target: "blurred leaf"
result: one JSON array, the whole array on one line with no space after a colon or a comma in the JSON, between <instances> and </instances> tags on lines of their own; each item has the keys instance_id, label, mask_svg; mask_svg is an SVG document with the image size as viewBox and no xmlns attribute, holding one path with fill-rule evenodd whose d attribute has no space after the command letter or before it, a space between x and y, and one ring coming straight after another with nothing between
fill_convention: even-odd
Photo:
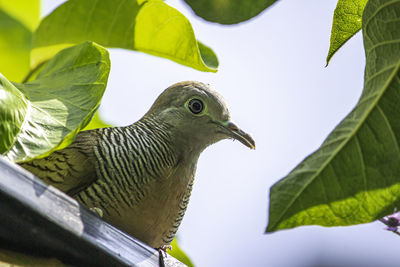
<instances>
[{"instance_id":1,"label":"blurred leaf","mask_svg":"<svg viewBox=\"0 0 400 267\"><path fill-rule=\"evenodd\" d=\"M4 11L4 12L8 14L16 20L20 21L23 25L31 31L34 31L37 26L38 26L40 17L40 0L0 0L0 9Z\"/></svg>"},{"instance_id":2,"label":"blurred leaf","mask_svg":"<svg viewBox=\"0 0 400 267\"><path fill-rule=\"evenodd\" d=\"M56 258L49 258L34 256L29 255L8 250L1 249L0 252L0 266L24 267L28 266L31 267L64 267L69 266L64 264Z\"/></svg>"},{"instance_id":3,"label":"blurred leaf","mask_svg":"<svg viewBox=\"0 0 400 267\"><path fill-rule=\"evenodd\" d=\"M0 116L1 125L0 130L0 137L6 136L8 138L0 138L0 153L4 154L9 159L17 162L26 161L41 156L46 156L56 149L60 149L70 144L77 133L86 126L96 110L106 87L110 66L109 55L107 50L96 44L89 42L84 43L61 51L49 61L34 81L24 84L12 84L1 76L0 99L1 103Z\"/></svg>"},{"instance_id":4,"label":"blurred leaf","mask_svg":"<svg viewBox=\"0 0 400 267\"><path fill-rule=\"evenodd\" d=\"M172 248L172 250L168 251L168 255L169 254L177 259L188 266L189 267L194 267L194 265L192 261L190 259L185 253L179 246L177 238L175 237L171 244Z\"/></svg>"},{"instance_id":5,"label":"blurred leaf","mask_svg":"<svg viewBox=\"0 0 400 267\"><path fill-rule=\"evenodd\" d=\"M89 130L93 129L102 128L110 127L113 126L103 121L100 116L98 110L94 115L90 122L89 123L83 130Z\"/></svg>"},{"instance_id":6,"label":"blurred leaf","mask_svg":"<svg viewBox=\"0 0 400 267\"><path fill-rule=\"evenodd\" d=\"M318 150L303 161L286 177L271 187L268 232L304 225L316 225L330 226L349 225L370 222L393 212L395 206L400 205L400 107L400 1L370 0L366 6L363 17L363 33L366 56L365 83L361 98L353 110L333 131Z\"/></svg>"},{"instance_id":7,"label":"blurred leaf","mask_svg":"<svg viewBox=\"0 0 400 267\"><path fill-rule=\"evenodd\" d=\"M337 51L341 47L354 35L361 29L362 19L362 14L367 0L338 0L336 8L334 12L331 34L330 42L330 46L328 54L326 61L327 61L326 65L328 65L331 58Z\"/></svg>"},{"instance_id":8,"label":"blurred leaf","mask_svg":"<svg viewBox=\"0 0 400 267\"><path fill-rule=\"evenodd\" d=\"M29 70L29 59L32 37L32 32L19 21L15 19L1 9L0 10L0 72L7 76L10 80L17 81L21 81L28 72Z\"/></svg>"},{"instance_id":9,"label":"blurred leaf","mask_svg":"<svg viewBox=\"0 0 400 267\"><path fill-rule=\"evenodd\" d=\"M42 21L35 34L34 41L34 49L32 53L32 66L44 61L61 49L76 43L86 40L94 41L104 46L141 51L155 56L167 58L181 64L203 71L216 72L217 59L213 51L204 45L200 45L202 49L201 54L190 22L178 11L159 0L144 1L128 0L124 1L104 0L100 1L86 0L70 0L61 5L46 17Z\"/></svg>"},{"instance_id":10,"label":"blurred leaf","mask_svg":"<svg viewBox=\"0 0 400 267\"><path fill-rule=\"evenodd\" d=\"M244 0L185 0L187 4L191 7L196 14L197 15L208 21L215 22L223 24L233 24L245 21L253 17L254 17L277 1L278 0L254 0L252 1Z\"/></svg>"},{"instance_id":11,"label":"blurred leaf","mask_svg":"<svg viewBox=\"0 0 400 267\"><path fill-rule=\"evenodd\" d=\"M0 72L12 81L22 81L23 77L29 72L30 64L30 54L32 39L32 31L37 26L39 19L39 0L14 0L12 1L0 0Z\"/></svg>"}]
</instances>

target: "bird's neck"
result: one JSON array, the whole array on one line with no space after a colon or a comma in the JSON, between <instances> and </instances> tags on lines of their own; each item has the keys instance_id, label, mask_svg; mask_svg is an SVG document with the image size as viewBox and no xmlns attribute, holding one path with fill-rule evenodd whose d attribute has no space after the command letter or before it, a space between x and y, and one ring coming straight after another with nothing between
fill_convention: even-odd
<instances>
[{"instance_id":1,"label":"bird's neck","mask_svg":"<svg viewBox=\"0 0 400 267\"><path fill-rule=\"evenodd\" d=\"M194 142L190 137L185 137L174 125L167 122L159 118L150 116L146 116L129 127L146 134L144 136L161 141L168 146L168 150L177 161L181 163L185 162L186 165L190 165L195 168L198 159L200 154L205 148L198 142Z\"/></svg>"}]
</instances>

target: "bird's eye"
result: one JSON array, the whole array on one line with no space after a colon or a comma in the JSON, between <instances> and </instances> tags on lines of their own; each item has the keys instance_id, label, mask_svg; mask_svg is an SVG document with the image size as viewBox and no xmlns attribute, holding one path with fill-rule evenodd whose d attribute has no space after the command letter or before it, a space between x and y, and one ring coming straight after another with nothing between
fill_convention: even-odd
<instances>
[{"instance_id":1,"label":"bird's eye","mask_svg":"<svg viewBox=\"0 0 400 267\"><path fill-rule=\"evenodd\" d=\"M189 101L188 106L191 112L195 114L198 114L202 112L204 108L204 105L202 101L198 99L193 99Z\"/></svg>"}]
</instances>

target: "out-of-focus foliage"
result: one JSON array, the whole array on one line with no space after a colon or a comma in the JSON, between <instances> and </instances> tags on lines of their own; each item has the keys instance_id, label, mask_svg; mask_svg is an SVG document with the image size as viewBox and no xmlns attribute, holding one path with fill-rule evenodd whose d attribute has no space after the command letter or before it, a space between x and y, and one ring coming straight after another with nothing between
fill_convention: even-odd
<instances>
[{"instance_id":1,"label":"out-of-focus foliage","mask_svg":"<svg viewBox=\"0 0 400 267\"><path fill-rule=\"evenodd\" d=\"M24 267L28 266L33 267L66 267L69 266L64 264L57 259L53 258L49 258L33 256L8 250L0 250L0 266L17 267Z\"/></svg>"},{"instance_id":2,"label":"out-of-focus foliage","mask_svg":"<svg viewBox=\"0 0 400 267\"><path fill-rule=\"evenodd\" d=\"M341 47L353 36L361 29L362 19L362 14L367 0L339 0L335 9L333 19L330 42L330 46L326 62L327 66L331 58L338 50Z\"/></svg>"},{"instance_id":3,"label":"out-of-focus foliage","mask_svg":"<svg viewBox=\"0 0 400 267\"><path fill-rule=\"evenodd\" d=\"M4 1L4 0L0 2L0 72L12 81L21 81L23 78L29 71L30 61L29 63L31 45L33 33L32 32L38 23L39 21L39 0L24 0Z\"/></svg>"},{"instance_id":4,"label":"out-of-focus foliage","mask_svg":"<svg viewBox=\"0 0 400 267\"><path fill-rule=\"evenodd\" d=\"M0 137L0 152L11 160L17 162L26 161L41 156L46 156L56 149L60 149L70 144L77 133L87 125L97 108L105 90L110 69L110 63L108 51L102 47L91 42L87 42L63 50L51 59L33 81L23 84L12 84L4 76L0 76Z\"/></svg>"},{"instance_id":5,"label":"out-of-focus foliage","mask_svg":"<svg viewBox=\"0 0 400 267\"><path fill-rule=\"evenodd\" d=\"M62 48L87 40L93 41L107 47L123 48L133 50L141 51L155 56L167 58L181 64L203 71L215 72L218 65L217 57L211 49L197 42L190 22L180 12L159 0L142 1L130 0L125 1L105 0L93 2L92 0L70 0L61 5L50 14L42 20L34 36L34 49L32 53L32 64L35 65L50 58Z\"/></svg>"},{"instance_id":6,"label":"out-of-focus foliage","mask_svg":"<svg viewBox=\"0 0 400 267\"><path fill-rule=\"evenodd\" d=\"M261 12L270 6L278 0L254 0L250 1L246 0L229 0L231 1L223 0L185 0L187 4L191 7L196 14L206 20L223 24L233 24L245 21L256 16Z\"/></svg>"},{"instance_id":7,"label":"out-of-focus foliage","mask_svg":"<svg viewBox=\"0 0 400 267\"><path fill-rule=\"evenodd\" d=\"M364 89L361 98L354 109L333 131L318 150L302 162L286 177L271 187L268 232L304 225L316 224L326 226L350 225L370 222L392 212L395 206L399 206L400 192L400 107L400 1L370 0L365 7L362 29L366 54L366 63Z\"/></svg>"},{"instance_id":8,"label":"out-of-focus foliage","mask_svg":"<svg viewBox=\"0 0 400 267\"><path fill-rule=\"evenodd\" d=\"M40 0L11 0L13 1L5 0L0 0L0 9L18 21L31 31L34 31L38 25L40 16Z\"/></svg>"}]
</instances>

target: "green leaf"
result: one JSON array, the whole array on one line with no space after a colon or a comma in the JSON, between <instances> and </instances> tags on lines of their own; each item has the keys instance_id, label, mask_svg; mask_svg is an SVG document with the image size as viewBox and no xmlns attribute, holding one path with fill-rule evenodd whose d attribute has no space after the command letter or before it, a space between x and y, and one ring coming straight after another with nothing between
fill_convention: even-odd
<instances>
[{"instance_id":1,"label":"green leaf","mask_svg":"<svg viewBox=\"0 0 400 267\"><path fill-rule=\"evenodd\" d=\"M7 76L11 80L20 82L29 70L29 60L32 37L32 32L19 21L12 17L1 9L0 10L0 72Z\"/></svg>"},{"instance_id":2,"label":"green leaf","mask_svg":"<svg viewBox=\"0 0 400 267\"><path fill-rule=\"evenodd\" d=\"M171 244L172 248L172 250L168 251L168 255L169 254L183 263L189 267L194 267L194 264L186 254L179 246L177 238L175 237Z\"/></svg>"},{"instance_id":3,"label":"green leaf","mask_svg":"<svg viewBox=\"0 0 400 267\"><path fill-rule=\"evenodd\" d=\"M191 7L196 14L197 15L208 21L215 22L223 24L233 24L245 21L253 17L254 17L277 1L278 0L254 0L252 1L244 0L185 0L187 4Z\"/></svg>"},{"instance_id":4,"label":"green leaf","mask_svg":"<svg viewBox=\"0 0 400 267\"><path fill-rule=\"evenodd\" d=\"M393 212L394 207L400 205L400 107L400 1L371 0L367 3L363 16L363 33L366 56L365 82L362 96L354 109L333 131L318 150L303 161L286 177L272 187L270 193L269 222L267 232L304 225L316 225L331 226L348 225L371 222L385 215Z\"/></svg>"},{"instance_id":5,"label":"green leaf","mask_svg":"<svg viewBox=\"0 0 400 267\"><path fill-rule=\"evenodd\" d=\"M30 54L32 39L32 31L37 25L39 21L39 0L24 0L0 1L0 72L12 81L22 81L23 77L28 73L30 65Z\"/></svg>"},{"instance_id":6,"label":"green leaf","mask_svg":"<svg viewBox=\"0 0 400 267\"><path fill-rule=\"evenodd\" d=\"M190 22L178 11L159 0L143 1L128 0L124 1L104 0L100 1L86 0L71 0L64 3L43 19L35 34L34 41L34 49L32 53L32 65L36 65L48 59L58 51L72 44L86 40L94 41L104 46L141 51L155 56L167 58L181 64L203 71L216 72L217 58L211 49L197 42Z\"/></svg>"},{"instance_id":7,"label":"green leaf","mask_svg":"<svg viewBox=\"0 0 400 267\"><path fill-rule=\"evenodd\" d=\"M103 121L100 116L98 110L94 115L90 122L83 130L90 130L100 128L104 128L111 127L111 125L106 122Z\"/></svg>"},{"instance_id":8,"label":"green leaf","mask_svg":"<svg viewBox=\"0 0 400 267\"><path fill-rule=\"evenodd\" d=\"M334 12L331 34L330 42L330 46L328 54L326 61L326 65L328 65L330 60L335 53L353 36L361 29L362 19L362 14L367 0L338 0L336 8Z\"/></svg>"},{"instance_id":9,"label":"green leaf","mask_svg":"<svg viewBox=\"0 0 400 267\"><path fill-rule=\"evenodd\" d=\"M91 42L81 44L61 51L45 65L43 69L37 76L35 80L25 84L12 84L1 76L0 99L0 119L2 123L0 129L0 140L1 148L0 153L5 155L9 159L16 162L26 161L38 157L46 156L55 150L63 148L72 142L75 135L88 124L98 106L106 87L110 67L110 63L108 51L100 46Z\"/></svg>"},{"instance_id":10,"label":"green leaf","mask_svg":"<svg viewBox=\"0 0 400 267\"><path fill-rule=\"evenodd\" d=\"M20 21L25 27L32 31L38 26L40 17L40 0L0 0L0 9L4 11L4 12L8 14L16 20Z\"/></svg>"},{"instance_id":11,"label":"green leaf","mask_svg":"<svg viewBox=\"0 0 400 267\"><path fill-rule=\"evenodd\" d=\"M198 41L198 47L202 58L206 64L206 65L210 67L210 68L217 69L219 65L219 63L218 59L216 55L213 51L212 49Z\"/></svg>"},{"instance_id":12,"label":"green leaf","mask_svg":"<svg viewBox=\"0 0 400 267\"><path fill-rule=\"evenodd\" d=\"M28 102L20 91L0 73L0 139L0 153L4 153L14 143L15 136L17 136L24 122L25 116L27 115L27 111L29 103Z\"/></svg>"}]
</instances>

